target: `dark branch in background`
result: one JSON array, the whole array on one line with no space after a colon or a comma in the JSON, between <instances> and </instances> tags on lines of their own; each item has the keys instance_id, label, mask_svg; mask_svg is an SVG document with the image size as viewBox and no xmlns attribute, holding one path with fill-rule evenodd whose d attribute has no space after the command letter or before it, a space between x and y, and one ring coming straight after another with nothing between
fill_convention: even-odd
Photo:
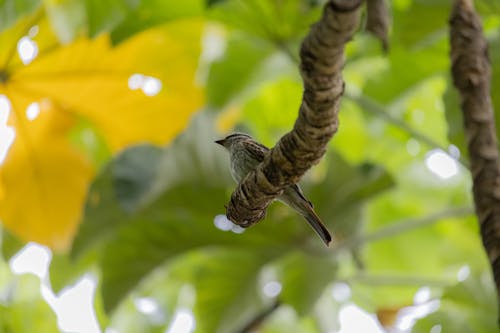
<instances>
[{"instance_id":1,"label":"dark branch in background","mask_svg":"<svg viewBox=\"0 0 500 333\"><path fill-rule=\"evenodd\" d=\"M258 167L247 175L234 191L226 211L227 217L235 223L243 227L248 227L264 218L267 207L273 199L280 195L285 187L298 182L305 172L312 166L318 163L326 151L327 144L337 130L340 99L344 90L344 84L341 72L344 62L344 44L350 40L358 25L361 0L331 0L325 5L322 17L313 27L302 43L300 54L301 61L300 68L304 84L304 91L298 117L292 131L283 136Z\"/></svg>"},{"instance_id":2,"label":"dark branch in background","mask_svg":"<svg viewBox=\"0 0 500 333\"><path fill-rule=\"evenodd\" d=\"M490 85L491 69L488 56L488 46L482 32L482 28L479 16L474 11L472 0L456 0L453 7L450 20L451 59L453 81L461 96L461 107L463 112L465 131L470 158L470 165L473 181L473 191L476 213L479 220L483 244L488 255L491 265L497 289L497 296L500 301L500 161L496 135L495 122L490 93Z\"/></svg>"},{"instance_id":3,"label":"dark branch in background","mask_svg":"<svg viewBox=\"0 0 500 333\"><path fill-rule=\"evenodd\" d=\"M389 12L386 0L367 0L367 17L366 30L370 32L381 40L384 51L387 52L389 48L388 30L389 30L390 19Z\"/></svg>"},{"instance_id":4,"label":"dark branch in background","mask_svg":"<svg viewBox=\"0 0 500 333\"><path fill-rule=\"evenodd\" d=\"M472 207L454 207L419 218L410 219L394 223L367 234L352 237L333 245L334 253L339 254L341 249L355 249L361 245L386 239L396 237L404 233L413 231L414 230L429 226L448 218L455 218L473 215L473 211Z\"/></svg>"},{"instance_id":5,"label":"dark branch in background","mask_svg":"<svg viewBox=\"0 0 500 333\"><path fill-rule=\"evenodd\" d=\"M270 307L265 309L244 326L239 332L240 333L248 333L252 332L258 328L268 317L274 313L274 311L278 309L281 304L280 300L276 300Z\"/></svg>"}]
</instances>

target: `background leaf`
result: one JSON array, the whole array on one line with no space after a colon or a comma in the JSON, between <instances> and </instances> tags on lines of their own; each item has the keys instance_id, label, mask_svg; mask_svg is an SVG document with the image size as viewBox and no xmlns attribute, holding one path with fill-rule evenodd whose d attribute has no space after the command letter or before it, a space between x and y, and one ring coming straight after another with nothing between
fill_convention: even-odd
<instances>
[{"instance_id":1,"label":"background leaf","mask_svg":"<svg viewBox=\"0 0 500 333\"><path fill-rule=\"evenodd\" d=\"M5 0L0 3L0 32L3 30L8 28L24 15L30 14L32 12L40 5L40 0Z\"/></svg>"},{"instance_id":2,"label":"background leaf","mask_svg":"<svg viewBox=\"0 0 500 333\"><path fill-rule=\"evenodd\" d=\"M40 32L32 43L40 42L40 55L27 66L20 65L12 55L8 55L3 70L9 73L7 82L0 87L0 93L10 101L11 107L8 123L17 134L9 155L0 169L1 186L6 194L1 198L0 215L8 229L24 241L34 240L60 251L67 248L77 227L87 185L94 173L92 163L68 141L68 135L76 125L79 117L84 118L92 126L87 133L95 137L100 136L112 151L116 151L131 143L146 141L160 143L167 142L186 126L190 114L196 111L203 101L203 90L194 84L202 23L177 22L157 30L151 30L113 50L106 35L94 40L80 39L66 46L59 45L42 17ZM33 119L26 118L27 107L35 108L38 112ZM5 36L12 36L23 31L14 26L11 31L4 32ZM153 48L165 51L167 44L169 48L168 55L149 51ZM166 64L175 57L184 59L170 65ZM50 220L51 224L40 224L40 220ZM144 88L153 84L153 91ZM141 82L128 83L135 78ZM27 202L31 209L24 209ZM25 28L32 25L21 24ZM186 44L180 40L190 40Z\"/></svg>"},{"instance_id":3,"label":"background leaf","mask_svg":"<svg viewBox=\"0 0 500 333\"><path fill-rule=\"evenodd\" d=\"M87 15L88 31L89 36L94 37L98 35L99 33L109 31L124 20L132 11L136 9L140 2L135 0L113 0L109 1L89 0L84 0Z\"/></svg>"},{"instance_id":4,"label":"background leaf","mask_svg":"<svg viewBox=\"0 0 500 333\"><path fill-rule=\"evenodd\" d=\"M332 280L336 276L337 263L329 258L319 258L306 255L302 253L291 253L283 260L281 268L282 269L283 291L280 297L285 303L292 305L299 315L304 315L309 313L323 292L325 288Z\"/></svg>"},{"instance_id":5,"label":"background leaf","mask_svg":"<svg viewBox=\"0 0 500 333\"><path fill-rule=\"evenodd\" d=\"M189 262L172 268L171 273L174 279L178 279L184 283L191 283L196 291L196 298L195 313L200 320L200 325L196 330L200 332L235 332L254 316L262 307L263 301L257 288L257 283L261 266L270 258L263 252L247 251L238 250L232 251L223 249L212 251L201 251L186 258L178 259Z\"/></svg>"},{"instance_id":6,"label":"background leaf","mask_svg":"<svg viewBox=\"0 0 500 333\"><path fill-rule=\"evenodd\" d=\"M235 37L229 40L225 53L224 58L214 62L211 66L207 84L208 82L207 98L209 103L215 107L222 107L233 98L237 97L241 90L248 89L252 81L252 77L256 72L258 67L269 57L272 50L268 46L257 40L253 39ZM244 63L241 59L245 59Z\"/></svg>"},{"instance_id":7,"label":"background leaf","mask_svg":"<svg viewBox=\"0 0 500 333\"><path fill-rule=\"evenodd\" d=\"M270 147L293 126L301 100L303 86L298 69L298 48L303 37L320 14L324 0L185 1L129 0L44 0L41 5L34 1L2 1L0 10L0 94L0 219L12 228L2 234L3 257L10 258L26 242L73 228L82 220L70 254L63 250L51 255L50 280L54 291L70 287L85 273L99 278L94 307L103 330L126 332L167 332L180 312L196 321L196 332L235 332L278 301L280 305L256 328L266 333L368 330L349 326L376 319L389 331L407 330L402 319L407 314L440 303L439 309L421 319L412 330L426 332L433 330L487 332L494 330L491 313L497 313L493 284L473 213L460 109L450 80L448 35L449 1L392 0L391 52L383 54L377 40L361 29L347 46L343 74L346 86L340 112L340 126L323 161L304 176L300 186L335 237L333 248L326 248L300 216L282 204L271 204L265 221L243 231L224 219L224 206L236 184L229 178L227 153L212 142L233 131L245 131ZM479 0L474 3L483 20L493 66L492 92L496 91L500 0ZM13 219L34 210L34 203L61 216L60 220L40 218L30 223ZM12 283L5 262L1 262L0 285ZM437 164L432 160L440 150L454 156ZM40 183L45 184L47 194L34 201ZM283 287L278 295L269 295L269 283ZM3 137L15 131L15 142L8 148ZM30 147L37 149L24 160L15 158ZM15 308L15 302L5 303L2 291L0 297L5 311ZM362 317L345 321L349 310ZM29 318L35 311L27 305L23 310ZM26 228L24 238L11 230ZM71 211L80 194L80 209ZM38 300L38 284L33 284L34 298ZM79 192L73 188L76 179L82 184ZM71 213L77 221L72 224L65 216ZM33 121L33 103L40 111ZM3 212L12 211L8 222ZM86 165L91 172L78 171Z\"/></svg>"},{"instance_id":8,"label":"background leaf","mask_svg":"<svg viewBox=\"0 0 500 333\"><path fill-rule=\"evenodd\" d=\"M202 13L203 5L203 0L186 0L181 2L177 2L156 0L149 0L141 1L137 4L129 0L124 2L132 3L136 6L133 11L129 11L123 21L114 28L111 33L111 37L114 43L118 43L135 34L151 27L177 19L186 17L197 16ZM114 9L109 7L106 12L110 12ZM89 13L91 16L93 13Z\"/></svg>"}]
</instances>

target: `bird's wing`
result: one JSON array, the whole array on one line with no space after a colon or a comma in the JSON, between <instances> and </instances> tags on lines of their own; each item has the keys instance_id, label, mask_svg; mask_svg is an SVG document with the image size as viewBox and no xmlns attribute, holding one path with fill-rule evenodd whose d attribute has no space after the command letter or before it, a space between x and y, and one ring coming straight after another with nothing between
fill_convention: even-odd
<instances>
[{"instance_id":1,"label":"bird's wing","mask_svg":"<svg viewBox=\"0 0 500 333\"><path fill-rule=\"evenodd\" d=\"M269 148L259 143L252 140L251 142L250 140L245 142L246 148L247 148L247 152L250 154L252 158L260 162L264 160L265 155L269 152Z\"/></svg>"}]
</instances>

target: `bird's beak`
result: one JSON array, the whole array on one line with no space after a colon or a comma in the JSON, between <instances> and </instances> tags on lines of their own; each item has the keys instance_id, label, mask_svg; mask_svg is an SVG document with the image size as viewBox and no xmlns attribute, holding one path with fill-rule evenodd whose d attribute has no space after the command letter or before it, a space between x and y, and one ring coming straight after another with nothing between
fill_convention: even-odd
<instances>
[{"instance_id":1,"label":"bird's beak","mask_svg":"<svg viewBox=\"0 0 500 333\"><path fill-rule=\"evenodd\" d=\"M224 146L224 144L225 140L223 139L219 140L217 140L214 142L220 145Z\"/></svg>"}]
</instances>

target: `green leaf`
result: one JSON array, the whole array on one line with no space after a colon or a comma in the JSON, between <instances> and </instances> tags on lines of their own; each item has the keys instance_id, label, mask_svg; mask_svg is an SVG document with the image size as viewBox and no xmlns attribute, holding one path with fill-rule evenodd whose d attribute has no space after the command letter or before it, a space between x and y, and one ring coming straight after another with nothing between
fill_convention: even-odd
<instances>
[{"instance_id":1,"label":"green leaf","mask_svg":"<svg viewBox=\"0 0 500 333\"><path fill-rule=\"evenodd\" d=\"M162 333L167 331L167 328L165 322L167 318L163 318L159 313L155 319L154 315L148 315L137 311L137 306L133 299L129 299L120 306L120 310L113 314L111 321L108 327L111 327L121 333L134 333L138 332L145 333ZM168 319L172 319L173 313L167 313Z\"/></svg>"},{"instance_id":2,"label":"green leaf","mask_svg":"<svg viewBox=\"0 0 500 333\"><path fill-rule=\"evenodd\" d=\"M122 155L117 156L112 165L113 171L114 187L117 197L122 209L127 212L132 212L138 209L143 202L148 199L148 192L153 188L157 175L159 171L154 166L160 165L161 152L161 148L152 146L136 146Z\"/></svg>"},{"instance_id":3,"label":"green leaf","mask_svg":"<svg viewBox=\"0 0 500 333\"><path fill-rule=\"evenodd\" d=\"M414 87L436 75L440 75L449 71L449 62L447 38L448 20L450 6L449 1L445 0L432 1L428 0L416 0L408 2L403 1L393 6L393 20L394 32L391 37L391 51L384 66L384 70L371 76L364 91L368 95L385 104L393 101L408 93ZM426 23L422 24L421 17L426 17Z\"/></svg>"},{"instance_id":4,"label":"green leaf","mask_svg":"<svg viewBox=\"0 0 500 333\"><path fill-rule=\"evenodd\" d=\"M261 267L270 259L266 252L249 250L235 250L221 249L217 250L199 251L189 256L177 259L179 264L181 260L183 265L177 265L177 269L173 268L171 272L173 278L193 285L196 291L195 315L198 319L197 332L218 332L223 333L236 332L258 313L262 311L263 305L259 290L257 290L257 282Z\"/></svg>"},{"instance_id":5,"label":"green leaf","mask_svg":"<svg viewBox=\"0 0 500 333\"><path fill-rule=\"evenodd\" d=\"M361 210L363 202L378 194L391 188L395 185L394 179L387 171L380 167L369 163L365 163L357 166L353 166L348 163L338 154L331 150L325 157L326 170L330 170L327 174L322 176L317 176L311 175L313 185L310 191L310 199L315 204L315 208L318 213L327 224L333 225L333 233L339 239L354 237L358 234L362 226Z\"/></svg>"},{"instance_id":6,"label":"green leaf","mask_svg":"<svg viewBox=\"0 0 500 333\"><path fill-rule=\"evenodd\" d=\"M257 0L232 0L225 1L211 8L208 14L210 18L214 19L242 31L271 42L284 45L296 39L307 31L312 23L318 18L321 12L321 7L316 3L309 1L297 0L279 1Z\"/></svg>"},{"instance_id":7,"label":"green leaf","mask_svg":"<svg viewBox=\"0 0 500 333\"><path fill-rule=\"evenodd\" d=\"M7 229L2 228L1 230L0 228L1 234L1 253L4 260L9 260L13 256L20 250L25 246L25 243L21 241L16 237L6 230Z\"/></svg>"},{"instance_id":8,"label":"green leaf","mask_svg":"<svg viewBox=\"0 0 500 333\"><path fill-rule=\"evenodd\" d=\"M337 263L330 258L320 258L298 252L295 252L288 255L283 261L280 266L281 270L283 290L280 296L282 301L294 307L298 314L302 316L309 313L323 292L326 286L334 280L337 268Z\"/></svg>"},{"instance_id":9,"label":"green leaf","mask_svg":"<svg viewBox=\"0 0 500 333\"><path fill-rule=\"evenodd\" d=\"M115 44L121 42L132 35L151 27L176 19L201 15L204 8L204 0L198 0L170 1L156 0L144 0L139 3L137 7L129 11L124 19L112 30L111 35L112 40Z\"/></svg>"},{"instance_id":10,"label":"green leaf","mask_svg":"<svg viewBox=\"0 0 500 333\"><path fill-rule=\"evenodd\" d=\"M2 0L0 3L0 32L8 28L14 24L18 19L35 11L40 5L41 1L39 0Z\"/></svg>"},{"instance_id":11,"label":"green leaf","mask_svg":"<svg viewBox=\"0 0 500 333\"><path fill-rule=\"evenodd\" d=\"M444 36L423 49L410 49L404 48L398 45L391 46L391 51L387 60L387 65L379 74L369 78L364 89L364 93L382 103L390 103L410 93L422 83L437 75L441 75L449 70L449 66L448 47ZM411 72L408 68L412 68Z\"/></svg>"},{"instance_id":12,"label":"green leaf","mask_svg":"<svg viewBox=\"0 0 500 333\"><path fill-rule=\"evenodd\" d=\"M206 0L206 3L207 7L210 7L219 3L221 3L225 1L228 1L226 0Z\"/></svg>"},{"instance_id":13,"label":"green leaf","mask_svg":"<svg viewBox=\"0 0 500 333\"><path fill-rule=\"evenodd\" d=\"M253 135L261 142L271 147L283 135L285 130L292 127L299 109L303 89L302 83L288 75L273 81L267 82L262 85L257 93L244 104L242 117L246 122L250 128ZM292 71L296 72L295 64ZM286 71L281 72L286 74Z\"/></svg>"},{"instance_id":14,"label":"green leaf","mask_svg":"<svg viewBox=\"0 0 500 333\"><path fill-rule=\"evenodd\" d=\"M85 10L85 4L79 0L67 0L63 1L46 1L45 4L46 12L51 24L55 31L60 41L64 43L68 43L79 37L84 36L86 33L87 18Z\"/></svg>"},{"instance_id":15,"label":"green leaf","mask_svg":"<svg viewBox=\"0 0 500 333\"><path fill-rule=\"evenodd\" d=\"M235 36L228 41L227 48L223 57L212 64L210 68L207 85L207 93L208 103L212 106L218 108L222 107L239 94L252 87L252 83L255 84L255 77L258 69L271 54L273 50L270 45L263 42L247 36Z\"/></svg>"},{"instance_id":16,"label":"green leaf","mask_svg":"<svg viewBox=\"0 0 500 333\"><path fill-rule=\"evenodd\" d=\"M477 10L482 17L489 15L499 17L500 9L500 1L498 0L478 0L475 4L475 6Z\"/></svg>"},{"instance_id":17,"label":"green leaf","mask_svg":"<svg viewBox=\"0 0 500 333\"><path fill-rule=\"evenodd\" d=\"M48 14L59 38L64 42L68 42L84 34L94 37L103 32L111 31L111 36L114 43L118 43L143 30L172 20L202 14L203 10L203 0L189 0L178 2L155 0L111 0L107 1L91 0L66 0L61 2L47 2L46 6Z\"/></svg>"},{"instance_id":18,"label":"green leaf","mask_svg":"<svg viewBox=\"0 0 500 333\"><path fill-rule=\"evenodd\" d=\"M89 120L83 118L78 120L77 124L72 128L69 134L69 138L72 144L80 150L85 153L89 160L95 163L96 166L101 167L111 158L112 154L109 147L107 145L104 137ZM85 140L81 139L85 136Z\"/></svg>"},{"instance_id":19,"label":"green leaf","mask_svg":"<svg viewBox=\"0 0 500 333\"><path fill-rule=\"evenodd\" d=\"M443 332L461 332L465 333L494 332L489 330L486 331L482 330L471 330L470 326L465 318L458 313L453 313L443 312L439 311L441 312L431 314L424 319L419 321L412 330L412 333L424 333L432 332L432 329L436 330L440 329L442 333Z\"/></svg>"},{"instance_id":20,"label":"green leaf","mask_svg":"<svg viewBox=\"0 0 500 333\"><path fill-rule=\"evenodd\" d=\"M85 257L78 258L78 261L71 258L66 254L53 254L52 257L49 268L50 276L50 284L53 291L57 293L67 286L74 283L86 273L93 268L95 269L95 262L97 257L97 253L88 252Z\"/></svg>"},{"instance_id":21,"label":"green leaf","mask_svg":"<svg viewBox=\"0 0 500 333\"><path fill-rule=\"evenodd\" d=\"M316 333L321 331L317 322L312 316L303 316L299 317L295 311L291 307L281 306L269 317L265 320L259 328L262 333Z\"/></svg>"},{"instance_id":22,"label":"green leaf","mask_svg":"<svg viewBox=\"0 0 500 333\"><path fill-rule=\"evenodd\" d=\"M88 36L94 37L101 32L110 30L126 18L126 16L139 4L139 0L109 0L105 1L97 0L85 0L85 4L87 15Z\"/></svg>"},{"instance_id":23,"label":"green leaf","mask_svg":"<svg viewBox=\"0 0 500 333\"><path fill-rule=\"evenodd\" d=\"M105 240L111 237L117 228L128 221L126 214L121 209L119 201L118 203L112 176L112 165L107 165L100 173L92 184L88 193L84 211L84 219L73 241L71 252L71 256L75 258L79 258L87 251L95 246L100 244Z\"/></svg>"},{"instance_id":24,"label":"green leaf","mask_svg":"<svg viewBox=\"0 0 500 333\"><path fill-rule=\"evenodd\" d=\"M48 14L60 40L64 42L68 42L81 35L97 36L99 33L111 31L112 40L116 43L120 42L134 34L149 28L175 19L203 14L203 0L190 0L179 2L152 0L139 1L135 0L111 0L107 1L91 0L66 0L61 2L47 2L46 6Z\"/></svg>"},{"instance_id":25,"label":"green leaf","mask_svg":"<svg viewBox=\"0 0 500 333\"><path fill-rule=\"evenodd\" d=\"M387 171L381 167L373 164L369 162L365 162L353 169L356 175L340 186L344 188L342 192L344 196L337 205L345 207L348 204L355 204L374 196L394 186L395 185L395 181ZM340 163L330 162L336 165L343 163L341 161Z\"/></svg>"},{"instance_id":26,"label":"green leaf","mask_svg":"<svg viewBox=\"0 0 500 333\"><path fill-rule=\"evenodd\" d=\"M408 6L397 5L392 8L393 18L393 24L395 28L391 39L394 40L392 43L401 45L408 48L415 47L419 45L423 45L430 42L438 36L446 36L448 22L448 18L450 13L450 3L446 0L416 0L407 2L411 4ZM422 23L422 17L425 17L425 24Z\"/></svg>"}]
</instances>

